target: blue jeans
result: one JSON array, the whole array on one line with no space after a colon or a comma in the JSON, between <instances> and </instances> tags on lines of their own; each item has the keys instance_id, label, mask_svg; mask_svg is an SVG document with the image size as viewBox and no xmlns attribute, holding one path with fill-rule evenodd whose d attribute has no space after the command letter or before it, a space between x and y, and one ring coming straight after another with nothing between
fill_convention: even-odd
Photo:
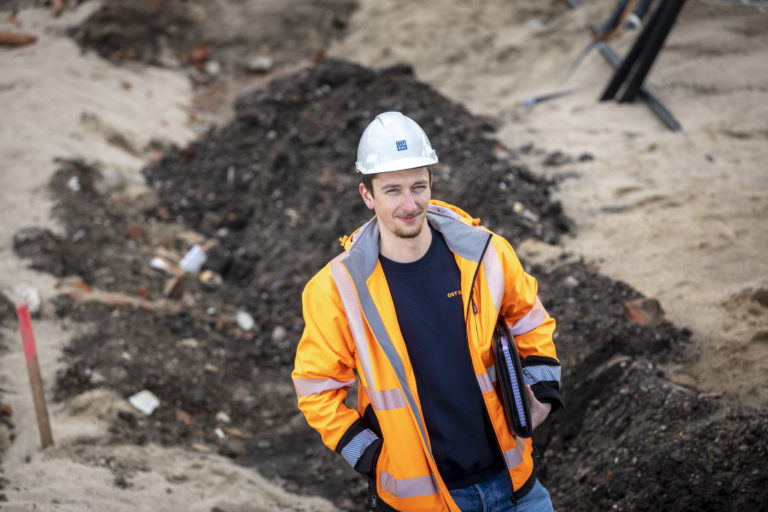
<instances>
[{"instance_id":1,"label":"blue jeans","mask_svg":"<svg viewBox=\"0 0 768 512\"><path fill-rule=\"evenodd\" d=\"M507 472L503 471L496 476L488 480L467 487L450 490L450 494L462 512L553 512L549 493L537 479L534 486L520 499L516 503L512 501L512 486Z\"/></svg>"}]
</instances>

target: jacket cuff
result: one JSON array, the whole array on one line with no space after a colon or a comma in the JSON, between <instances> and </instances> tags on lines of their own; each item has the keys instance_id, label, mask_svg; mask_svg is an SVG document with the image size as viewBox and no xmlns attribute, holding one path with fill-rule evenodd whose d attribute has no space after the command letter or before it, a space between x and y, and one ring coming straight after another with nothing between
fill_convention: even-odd
<instances>
[{"instance_id":1,"label":"jacket cuff","mask_svg":"<svg viewBox=\"0 0 768 512\"><path fill-rule=\"evenodd\" d=\"M376 478L375 471L376 465L383 443L382 439L377 437L364 451L360 457L357 463L354 467L355 471L368 476L374 479Z\"/></svg>"},{"instance_id":2,"label":"jacket cuff","mask_svg":"<svg viewBox=\"0 0 768 512\"><path fill-rule=\"evenodd\" d=\"M559 386L554 382L539 382L532 385L531 388L536 399L542 402L551 404L552 408L550 414L561 408L565 408L564 401L559 391Z\"/></svg>"},{"instance_id":3,"label":"jacket cuff","mask_svg":"<svg viewBox=\"0 0 768 512\"><path fill-rule=\"evenodd\" d=\"M366 450L373 443L380 439L371 429L366 428L362 420L358 420L350 426L350 427L344 435L335 450L335 451L341 454L344 458L353 468L357 468L359 462Z\"/></svg>"}]
</instances>

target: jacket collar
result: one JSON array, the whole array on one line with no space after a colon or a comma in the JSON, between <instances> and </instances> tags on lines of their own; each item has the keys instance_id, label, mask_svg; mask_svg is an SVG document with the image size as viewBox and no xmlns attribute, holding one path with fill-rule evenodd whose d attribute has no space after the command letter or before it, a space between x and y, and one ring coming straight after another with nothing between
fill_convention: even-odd
<instances>
[{"instance_id":1,"label":"jacket collar","mask_svg":"<svg viewBox=\"0 0 768 512\"><path fill-rule=\"evenodd\" d=\"M488 239L491 234L485 229L472 225L472 219L461 215L446 206L431 203L428 207L427 220L431 226L442 234L450 250L462 258L476 262L480 262ZM372 274L378 262L379 252L379 226L375 216L355 232L351 238L351 243L347 249L348 254L342 260L356 280L361 278L365 281Z\"/></svg>"}]
</instances>

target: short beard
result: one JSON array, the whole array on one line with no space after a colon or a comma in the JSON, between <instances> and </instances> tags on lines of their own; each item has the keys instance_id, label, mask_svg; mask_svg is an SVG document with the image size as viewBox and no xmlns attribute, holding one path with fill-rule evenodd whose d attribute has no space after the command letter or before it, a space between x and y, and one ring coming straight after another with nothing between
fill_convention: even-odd
<instances>
[{"instance_id":1,"label":"short beard","mask_svg":"<svg viewBox=\"0 0 768 512\"><path fill-rule=\"evenodd\" d=\"M415 238L419 236L424 226L420 226L419 228L414 231L410 232L406 232L398 229L393 233L398 237L404 239L410 239Z\"/></svg>"},{"instance_id":2,"label":"short beard","mask_svg":"<svg viewBox=\"0 0 768 512\"><path fill-rule=\"evenodd\" d=\"M396 225L395 229L393 234L399 238L406 239L412 239L418 237L424 228L426 224L426 218L422 217L422 221L413 231L409 230L405 230L400 227ZM423 211L418 214L423 215Z\"/></svg>"}]
</instances>

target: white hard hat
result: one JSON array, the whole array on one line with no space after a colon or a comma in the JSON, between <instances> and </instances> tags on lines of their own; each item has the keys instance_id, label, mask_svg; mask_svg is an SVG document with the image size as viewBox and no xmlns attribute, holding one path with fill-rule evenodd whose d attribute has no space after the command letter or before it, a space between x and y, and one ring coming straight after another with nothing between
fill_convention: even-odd
<instances>
[{"instance_id":1,"label":"white hard hat","mask_svg":"<svg viewBox=\"0 0 768 512\"><path fill-rule=\"evenodd\" d=\"M360 140L357 154L356 169L364 174L370 174L410 169L436 164L439 160L425 133L416 122L399 112L386 112L377 116L365 129Z\"/></svg>"}]
</instances>

